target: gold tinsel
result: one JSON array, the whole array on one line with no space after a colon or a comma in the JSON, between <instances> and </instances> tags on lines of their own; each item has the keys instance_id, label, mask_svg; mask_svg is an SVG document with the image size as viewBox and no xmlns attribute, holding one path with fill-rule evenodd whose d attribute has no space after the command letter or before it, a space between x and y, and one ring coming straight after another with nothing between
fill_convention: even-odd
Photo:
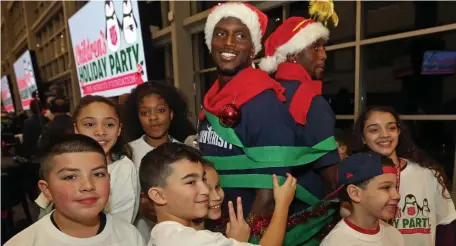
<instances>
[{"instance_id":1,"label":"gold tinsel","mask_svg":"<svg viewBox=\"0 0 456 246\"><path fill-rule=\"evenodd\" d=\"M310 0L309 6L309 10L310 18L321 22L326 26L329 19L332 21L335 27L337 26L339 22L339 18L336 13L334 9L334 4L332 0Z\"/></svg>"}]
</instances>

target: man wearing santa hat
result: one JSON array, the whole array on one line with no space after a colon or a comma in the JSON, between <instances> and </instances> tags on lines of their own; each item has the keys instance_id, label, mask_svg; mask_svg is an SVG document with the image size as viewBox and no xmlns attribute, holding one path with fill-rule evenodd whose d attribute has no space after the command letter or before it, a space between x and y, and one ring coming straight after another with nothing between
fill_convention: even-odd
<instances>
[{"instance_id":1,"label":"man wearing santa hat","mask_svg":"<svg viewBox=\"0 0 456 246\"><path fill-rule=\"evenodd\" d=\"M215 163L225 194L225 210L227 201L233 201L238 197L242 197L244 215L248 217L248 221L252 229L252 242L257 242L268 224L274 209L274 199L272 189L271 175L276 173L283 181L286 177L286 173L291 173L291 167L299 165L307 161L303 155L307 150L295 146L296 125L286 106L283 87L262 70L252 68L252 61L261 49L261 39L267 27L267 16L251 5L244 3L228 2L214 7L208 16L205 28L205 40L217 68L217 79L205 96L198 129L198 146L205 157ZM286 241L288 245L294 245L306 238L296 236L313 229L309 227L294 232ZM303 201L307 200L309 193L298 186L295 200ZM286 225L293 228L302 216L298 216ZM306 202L314 204L319 201L311 197ZM320 152L313 155L319 156Z\"/></svg>"},{"instance_id":2,"label":"man wearing santa hat","mask_svg":"<svg viewBox=\"0 0 456 246\"><path fill-rule=\"evenodd\" d=\"M259 65L262 70L274 75L275 79L281 83L285 89L285 94L289 108L291 114L300 127L297 128L298 138L297 145L310 147L323 144L329 152L305 166L294 169L294 175L299 174L299 183L319 199L335 188L337 168L340 158L338 154L336 142L334 138L335 130L335 115L326 100L321 96L322 88L322 79L324 71L325 63L327 57L324 46L330 32L322 23L300 17L292 17L287 20L272 33L265 42L265 53L266 57L262 59Z\"/></svg>"}]
</instances>

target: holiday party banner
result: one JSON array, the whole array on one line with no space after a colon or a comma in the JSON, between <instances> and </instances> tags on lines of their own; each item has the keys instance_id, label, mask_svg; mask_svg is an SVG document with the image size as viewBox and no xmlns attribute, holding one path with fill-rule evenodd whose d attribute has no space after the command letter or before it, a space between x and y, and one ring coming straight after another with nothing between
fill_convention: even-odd
<instances>
[{"instance_id":1,"label":"holiday party banner","mask_svg":"<svg viewBox=\"0 0 456 246\"><path fill-rule=\"evenodd\" d=\"M108 97L117 96L122 94L131 92L133 88L147 80L147 75L138 6L137 1L99 1L93 0L88 3L79 11L69 19L69 25L79 83L82 96L87 95L100 95Z\"/></svg>"},{"instance_id":2,"label":"holiday party banner","mask_svg":"<svg viewBox=\"0 0 456 246\"><path fill-rule=\"evenodd\" d=\"M11 95L7 76L3 76L1 79L1 96L3 105L6 111L10 112L14 112L14 108L13 101Z\"/></svg>"},{"instance_id":3,"label":"holiday party banner","mask_svg":"<svg viewBox=\"0 0 456 246\"><path fill-rule=\"evenodd\" d=\"M32 59L30 51L26 51L13 65L20 96L21 100L22 107L25 111L30 108L30 104L32 100L32 93L37 91L37 87L35 73L33 66Z\"/></svg>"}]
</instances>

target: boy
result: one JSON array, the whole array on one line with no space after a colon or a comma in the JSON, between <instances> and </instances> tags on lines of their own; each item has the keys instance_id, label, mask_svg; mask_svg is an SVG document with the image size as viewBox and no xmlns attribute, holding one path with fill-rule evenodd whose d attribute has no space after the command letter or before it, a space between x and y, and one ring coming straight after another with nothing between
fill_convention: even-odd
<instances>
[{"instance_id":1,"label":"boy","mask_svg":"<svg viewBox=\"0 0 456 246\"><path fill-rule=\"evenodd\" d=\"M102 211L108 201L110 192L109 174L107 170L107 163L103 149L94 139L81 135L68 135L57 141L43 156L41 163L42 180L38 181L38 186L49 201L53 201L55 210L18 234L6 243L5 246L39 246L56 245L63 246L78 245L94 246L98 245L141 246L146 245L135 227L125 222L116 220Z\"/></svg>"},{"instance_id":2,"label":"boy","mask_svg":"<svg viewBox=\"0 0 456 246\"><path fill-rule=\"evenodd\" d=\"M202 163L202 157L198 150L186 145L177 143L165 143L147 154L142 160L140 167L140 179L143 192L154 202L158 223L152 230L149 246L200 246L209 245L213 246L252 245L247 242L250 235L250 229L243 216L242 205L240 198L237 199L237 213L234 212L233 204L229 201L229 213L230 221L227 226L227 238L220 233L216 233L205 230L198 231L189 226L193 220L206 217L208 212L208 195L209 191L205 181L205 172ZM260 242L263 245L281 245L285 234L289 205L293 199L296 187L296 180L290 174L282 186L277 185L277 176L273 176L274 186L275 210L269 226Z\"/></svg>"},{"instance_id":3,"label":"boy","mask_svg":"<svg viewBox=\"0 0 456 246\"><path fill-rule=\"evenodd\" d=\"M393 246L404 246L404 241L401 234L393 227L380 221L394 218L397 206L400 196L396 189L397 177L397 171L392 160L388 158L375 153L360 153L349 157L341 162L338 172L338 186L343 187L340 193L340 197L341 201L349 201L353 209L351 214L339 222L331 232L326 236L321 245L324 246L341 245L342 241L344 246L357 245L367 245L380 246L384 245Z\"/></svg>"},{"instance_id":4,"label":"boy","mask_svg":"<svg viewBox=\"0 0 456 246\"><path fill-rule=\"evenodd\" d=\"M336 128L335 131L335 137L337 145L338 151L339 156L341 160L343 160L347 158L351 153L351 152L348 146L349 138L349 136L346 131L342 130L343 129Z\"/></svg>"}]
</instances>

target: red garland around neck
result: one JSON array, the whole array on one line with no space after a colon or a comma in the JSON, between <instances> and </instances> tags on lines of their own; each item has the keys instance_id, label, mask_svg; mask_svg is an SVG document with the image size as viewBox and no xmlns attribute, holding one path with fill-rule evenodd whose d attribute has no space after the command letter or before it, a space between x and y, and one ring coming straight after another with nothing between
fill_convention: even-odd
<instances>
[{"instance_id":1,"label":"red garland around neck","mask_svg":"<svg viewBox=\"0 0 456 246\"><path fill-rule=\"evenodd\" d=\"M277 80L298 81L305 85L306 88L309 89L317 94L322 94L322 81L318 80L313 80L309 74L301 65L295 63L285 62L280 64L279 65L275 77Z\"/></svg>"},{"instance_id":2,"label":"red garland around neck","mask_svg":"<svg viewBox=\"0 0 456 246\"><path fill-rule=\"evenodd\" d=\"M218 116L222 107L228 104L235 104L238 109L244 104L259 94L266 90L271 89L274 91L278 99L283 102L285 101L284 88L277 82L273 79L265 72L261 70L248 67L240 72L220 90L220 85L218 79L205 95L203 104L204 108L201 112L199 117L201 121L205 118L204 111L205 110L214 115Z\"/></svg>"},{"instance_id":3,"label":"red garland around neck","mask_svg":"<svg viewBox=\"0 0 456 246\"><path fill-rule=\"evenodd\" d=\"M309 74L301 65L295 63L286 62L279 64L275 77L277 80L286 81L300 81L300 84L295 93L290 103L289 110L291 114L297 123L304 125L307 121L307 114L309 110L313 97L317 95L321 95L322 89L322 81L317 80L313 80Z\"/></svg>"}]
</instances>

